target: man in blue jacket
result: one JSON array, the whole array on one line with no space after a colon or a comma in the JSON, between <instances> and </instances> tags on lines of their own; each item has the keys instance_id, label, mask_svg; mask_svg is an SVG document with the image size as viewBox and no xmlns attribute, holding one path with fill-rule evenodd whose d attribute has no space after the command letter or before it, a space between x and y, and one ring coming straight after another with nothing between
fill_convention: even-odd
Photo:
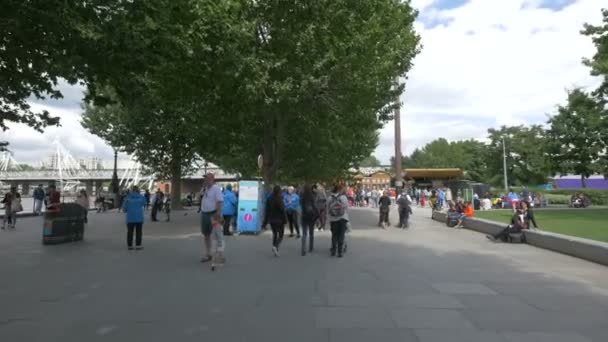
<instances>
[{"instance_id":1,"label":"man in blue jacket","mask_svg":"<svg viewBox=\"0 0 608 342\"><path fill-rule=\"evenodd\" d=\"M137 186L134 186L128 194L122 204L122 209L126 216L127 230L127 245L129 250L133 250L133 234L135 230L136 244L135 249L139 250L143 249L142 242L142 233L144 217L144 209L146 205L146 201L144 197L140 192Z\"/></svg>"},{"instance_id":2,"label":"man in blue jacket","mask_svg":"<svg viewBox=\"0 0 608 342\"><path fill-rule=\"evenodd\" d=\"M223 226L223 232L225 236L229 236L233 234L230 231L230 226L233 219L237 211L237 199L235 194L232 190L232 187L229 183L226 187L223 193L223 202L222 213L224 221Z\"/></svg>"},{"instance_id":3,"label":"man in blue jacket","mask_svg":"<svg viewBox=\"0 0 608 342\"><path fill-rule=\"evenodd\" d=\"M294 192L294 187L290 186L287 191L284 195L284 207L285 207L290 228L290 237L294 237L294 225L298 239L300 237L299 221L298 214L299 210L300 202L298 194Z\"/></svg>"}]
</instances>

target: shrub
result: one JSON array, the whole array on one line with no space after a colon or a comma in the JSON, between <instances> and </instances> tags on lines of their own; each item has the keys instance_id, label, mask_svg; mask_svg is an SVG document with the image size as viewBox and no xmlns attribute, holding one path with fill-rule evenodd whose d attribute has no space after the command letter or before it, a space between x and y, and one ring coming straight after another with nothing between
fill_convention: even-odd
<instances>
[{"instance_id":1,"label":"shrub","mask_svg":"<svg viewBox=\"0 0 608 342\"><path fill-rule=\"evenodd\" d=\"M568 196L568 201L571 196L577 193L582 193L586 195L590 200L592 205L608 205L608 190L584 189L556 189L554 190L533 190L541 193L545 193L549 199L549 195L559 195ZM556 204L558 203L552 202L550 202Z\"/></svg>"},{"instance_id":2,"label":"shrub","mask_svg":"<svg viewBox=\"0 0 608 342\"><path fill-rule=\"evenodd\" d=\"M549 205L569 205L570 201L570 197L569 195L559 194L547 193L546 192L545 197L548 201Z\"/></svg>"}]
</instances>

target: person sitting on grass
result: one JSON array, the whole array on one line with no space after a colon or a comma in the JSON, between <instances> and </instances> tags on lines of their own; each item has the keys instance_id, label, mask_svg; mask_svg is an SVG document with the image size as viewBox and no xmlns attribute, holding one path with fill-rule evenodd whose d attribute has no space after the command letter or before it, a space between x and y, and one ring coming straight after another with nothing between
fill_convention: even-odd
<instances>
[{"instance_id":1,"label":"person sitting on grass","mask_svg":"<svg viewBox=\"0 0 608 342\"><path fill-rule=\"evenodd\" d=\"M456 228L463 228L463 222L468 218L472 218L474 214L473 205L472 207L471 202L465 202L463 206L461 208L462 211L457 223Z\"/></svg>"}]
</instances>

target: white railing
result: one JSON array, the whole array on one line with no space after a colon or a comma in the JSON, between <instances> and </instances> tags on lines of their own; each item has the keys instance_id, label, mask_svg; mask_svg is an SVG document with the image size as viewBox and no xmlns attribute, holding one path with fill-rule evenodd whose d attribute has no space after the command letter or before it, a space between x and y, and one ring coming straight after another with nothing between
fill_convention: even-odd
<instances>
[{"instance_id":1,"label":"white railing","mask_svg":"<svg viewBox=\"0 0 608 342\"><path fill-rule=\"evenodd\" d=\"M31 170L27 171L21 170L0 170L0 181L40 180L40 181L61 179L66 180L79 180L83 181L90 180L112 180L113 170L89 170L81 169L75 170L69 173L61 173L56 170ZM207 168L207 172L213 172L217 178L224 179L238 179L238 174L230 174L218 169ZM132 170L126 169L119 169L117 173L119 179L128 179L133 178L131 174ZM200 170L192 174L182 177L184 179L202 179L205 171ZM143 179L150 176L141 173L138 178Z\"/></svg>"}]
</instances>

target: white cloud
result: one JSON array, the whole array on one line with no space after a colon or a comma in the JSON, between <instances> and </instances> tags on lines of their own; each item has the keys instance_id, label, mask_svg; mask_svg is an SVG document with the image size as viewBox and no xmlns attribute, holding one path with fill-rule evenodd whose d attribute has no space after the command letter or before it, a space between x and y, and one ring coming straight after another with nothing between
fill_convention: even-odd
<instances>
[{"instance_id":1,"label":"white cloud","mask_svg":"<svg viewBox=\"0 0 608 342\"><path fill-rule=\"evenodd\" d=\"M566 89L576 86L591 87L598 83L581 63L583 57L593 55L595 50L589 38L580 34L584 22L600 23L601 19L601 7L608 7L607 0L579 0L557 12L539 7L540 0L472 0L461 7L449 10L434 8L431 0L412 1L415 7L425 9L420 18L433 19L428 24L423 19L415 25L421 35L423 47L410 73L406 91L403 97L402 139L406 154L440 136L453 140L464 138L482 138L488 128L503 125L539 123L546 121L546 113L553 113L556 105L565 101ZM389 125L381 133L381 143L376 152L377 157L386 163L394 153L393 126Z\"/></svg>"},{"instance_id":2,"label":"white cloud","mask_svg":"<svg viewBox=\"0 0 608 342\"><path fill-rule=\"evenodd\" d=\"M89 157L96 156L105 159L112 158L113 154L112 149L103 142L100 138L89 133L80 124L80 116L81 110L78 106L58 107L46 105L38 103L31 103L32 111L38 112L46 109L54 116L61 117L61 126L57 127L49 127L45 129L44 133L40 133L22 124L9 124L9 130L5 132L0 133L0 140L6 140L10 142L9 148L14 154L15 159L19 162L31 163L35 164L54 152L53 140L58 139L74 157Z\"/></svg>"}]
</instances>

